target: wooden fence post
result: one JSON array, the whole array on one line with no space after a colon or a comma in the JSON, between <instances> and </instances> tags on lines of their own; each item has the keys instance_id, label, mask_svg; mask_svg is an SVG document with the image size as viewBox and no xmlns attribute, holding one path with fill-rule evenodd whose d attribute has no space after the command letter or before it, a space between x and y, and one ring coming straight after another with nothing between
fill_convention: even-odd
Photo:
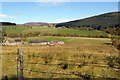
<instances>
[{"instance_id":1,"label":"wooden fence post","mask_svg":"<svg viewBox=\"0 0 120 80\"><path fill-rule=\"evenodd\" d=\"M5 76L5 80L8 80L7 76Z\"/></svg>"},{"instance_id":2,"label":"wooden fence post","mask_svg":"<svg viewBox=\"0 0 120 80\"><path fill-rule=\"evenodd\" d=\"M22 49L18 49L18 53L17 64L17 72L18 80L23 80L24 79L23 74L23 56Z\"/></svg>"}]
</instances>

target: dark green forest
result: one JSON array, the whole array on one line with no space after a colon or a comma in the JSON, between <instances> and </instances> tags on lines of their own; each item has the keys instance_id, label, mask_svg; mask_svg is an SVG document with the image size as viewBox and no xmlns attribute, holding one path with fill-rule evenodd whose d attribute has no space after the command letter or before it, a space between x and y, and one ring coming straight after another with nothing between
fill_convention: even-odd
<instances>
[{"instance_id":1,"label":"dark green forest","mask_svg":"<svg viewBox=\"0 0 120 80\"><path fill-rule=\"evenodd\" d=\"M102 30L106 32L111 34L120 35L120 15L119 17L120 13L120 12L109 12L111 13L107 13L91 17L83 19L73 21L67 22L56 24L56 27L64 27L77 29L81 29L94 30Z\"/></svg>"}]
</instances>

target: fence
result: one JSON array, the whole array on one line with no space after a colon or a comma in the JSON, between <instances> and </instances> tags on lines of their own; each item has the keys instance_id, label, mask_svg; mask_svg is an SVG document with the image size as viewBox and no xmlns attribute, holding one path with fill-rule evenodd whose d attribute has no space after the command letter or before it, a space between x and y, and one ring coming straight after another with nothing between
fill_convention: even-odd
<instances>
[{"instance_id":1,"label":"fence","mask_svg":"<svg viewBox=\"0 0 120 80\"><path fill-rule=\"evenodd\" d=\"M58 75L56 74L60 75L58 74L62 75L75 76L77 76L81 78L89 78L94 77L98 77L100 76L86 75L87 74L84 75L80 73L75 72L73 71L74 72L69 72L67 73L63 71L64 72L50 71L44 71L37 69L39 70L35 69L37 70L28 69L27 66L25 69L24 64L29 65L33 65L37 64L38 65L53 66L53 67L56 66L61 66L63 70L67 69L68 65L73 66L81 67L82 66L86 66L93 65L97 67L109 68L108 67L107 65L100 65L93 63L95 64L91 63L84 62L82 63L74 61L76 60L66 59L62 59L49 57L51 58L49 59L64 61L62 62L67 61L71 63L69 64L64 64L66 63L62 64L54 64L46 62L44 63L38 61L38 62L23 61L23 58L26 56L30 58L39 58L46 59L47 57L40 56L36 55L38 56L32 55L24 55L22 49L18 49L17 60L17 69L16 67L10 68L9 69L17 70L17 76L19 80L23 80L24 79L23 72L35 73L40 74L38 73L44 74L48 73L46 74ZM8 60L10 61L13 62L11 61L16 61L16 59L12 59L14 60ZM5 76L5 79L7 80L7 76ZM112 68L115 69L117 68Z\"/></svg>"}]
</instances>

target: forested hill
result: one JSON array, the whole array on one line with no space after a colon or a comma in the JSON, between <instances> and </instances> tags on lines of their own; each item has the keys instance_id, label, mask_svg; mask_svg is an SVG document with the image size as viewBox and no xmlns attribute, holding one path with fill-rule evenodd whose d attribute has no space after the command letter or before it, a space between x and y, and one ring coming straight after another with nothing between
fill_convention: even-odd
<instances>
[{"instance_id":1,"label":"forested hill","mask_svg":"<svg viewBox=\"0 0 120 80\"><path fill-rule=\"evenodd\" d=\"M17 25L15 23L7 22L0 22L0 26L10 26Z\"/></svg>"},{"instance_id":2,"label":"forested hill","mask_svg":"<svg viewBox=\"0 0 120 80\"><path fill-rule=\"evenodd\" d=\"M98 29L101 29L107 27L118 27L119 26L120 28L120 22L119 24L120 20L119 22L120 16L119 17L120 13L120 12L109 12L111 13L107 13L95 16L83 19L73 21L61 23L57 24L56 27L60 27L75 28L86 27L90 27Z\"/></svg>"}]
</instances>

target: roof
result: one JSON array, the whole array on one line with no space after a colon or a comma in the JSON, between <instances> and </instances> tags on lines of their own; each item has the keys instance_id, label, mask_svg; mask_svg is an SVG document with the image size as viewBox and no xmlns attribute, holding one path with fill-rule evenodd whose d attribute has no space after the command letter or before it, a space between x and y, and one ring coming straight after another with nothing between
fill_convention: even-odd
<instances>
[{"instance_id":1,"label":"roof","mask_svg":"<svg viewBox=\"0 0 120 80\"><path fill-rule=\"evenodd\" d=\"M16 39L13 41L17 42L21 42L21 40L20 39Z\"/></svg>"},{"instance_id":2,"label":"roof","mask_svg":"<svg viewBox=\"0 0 120 80\"><path fill-rule=\"evenodd\" d=\"M54 40L50 42L53 43L57 43L62 41Z\"/></svg>"},{"instance_id":3,"label":"roof","mask_svg":"<svg viewBox=\"0 0 120 80\"><path fill-rule=\"evenodd\" d=\"M37 43L48 42L47 40L33 40L28 43Z\"/></svg>"}]
</instances>

